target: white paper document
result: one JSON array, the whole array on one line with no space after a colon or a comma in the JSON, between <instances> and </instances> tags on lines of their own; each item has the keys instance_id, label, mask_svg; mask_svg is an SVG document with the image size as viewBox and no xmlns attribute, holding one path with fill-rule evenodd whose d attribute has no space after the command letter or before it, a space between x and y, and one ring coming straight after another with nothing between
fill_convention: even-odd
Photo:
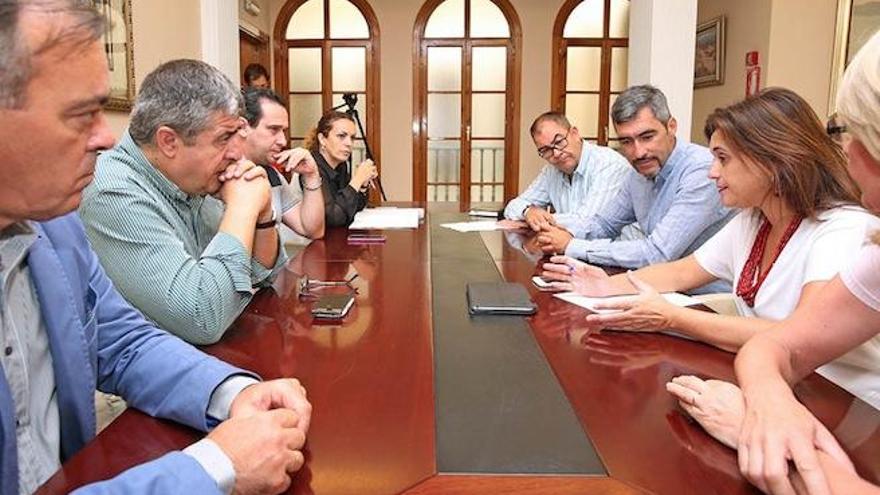
<instances>
[{"instance_id":1,"label":"white paper document","mask_svg":"<svg viewBox=\"0 0 880 495\"><path fill-rule=\"evenodd\" d=\"M599 303L605 303L624 300L635 296L629 295L605 297L590 297L581 295L574 292L556 293L554 296L565 301L587 309L596 313L605 314L619 312L622 310L610 309L599 309L595 307ZM702 304L701 300L676 292L670 292L661 294L668 302L677 306L684 307L695 305Z\"/></svg>"},{"instance_id":2,"label":"white paper document","mask_svg":"<svg viewBox=\"0 0 880 495\"><path fill-rule=\"evenodd\" d=\"M353 222L348 228L352 230L379 229L415 229L419 227L420 211L422 217L424 214L424 210L420 208L405 208L382 207L378 208L371 208L362 210L355 215Z\"/></svg>"},{"instance_id":3,"label":"white paper document","mask_svg":"<svg viewBox=\"0 0 880 495\"><path fill-rule=\"evenodd\" d=\"M487 221L479 221L463 222L447 223L441 224L441 226L447 228L460 232L475 232L488 231L501 230L502 228L497 222L493 220Z\"/></svg>"},{"instance_id":4,"label":"white paper document","mask_svg":"<svg viewBox=\"0 0 880 495\"><path fill-rule=\"evenodd\" d=\"M420 207L408 207L386 206L378 206L370 209L375 210L397 210L398 212L407 211L413 211L417 213L419 220L423 220L425 215L425 209Z\"/></svg>"},{"instance_id":5,"label":"white paper document","mask_svg":"<svg viewBox=\"0 0 880 495\"><path fill-rule=\"evenodd\" d=\"M499 212L495 211L487 210L483 210L471 209L468 213L469 216L483 217L496 219L499 218Z\"/></svg>"}]
</instances>

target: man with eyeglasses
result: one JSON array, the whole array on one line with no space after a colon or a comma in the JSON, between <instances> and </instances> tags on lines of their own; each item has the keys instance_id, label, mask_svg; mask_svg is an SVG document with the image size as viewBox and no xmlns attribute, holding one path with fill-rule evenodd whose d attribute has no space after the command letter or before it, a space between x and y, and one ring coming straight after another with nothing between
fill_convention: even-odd
<instances>
[{"instance_id":1,"label":"man with eyeglasses","mask_svg":"<svg viewBox=\"0 0 880 495\"><path fill-rule=\"evenodd\" d=\"M708 148L676 139L677 122L670 114L665 96L659 89L649 85L629 87L617 97L612 109L612 118L620 143L620 150L633 167L615 198L597 213L588 217L579 217L569 229L551 227L543 229L538 238L545 253L562 253L594 264L638 268L655 263L676 260L691 253L716 232L731 218L734 212L722 206L715 184L707 177L713 158ZM614 240L625 226L637 222L646 238L634 240ZM712 291L724 289L720 286L707 288Z\"/></svg>"},{"instance_id":2,"label":"man with eyeglasses","mask_svg":"<svg viewBox=\"0 0 880 495\"><path fill-rule=\"evenodd\" d=\"M597 212L616 194L628 172L629 168L625 158L612 149L591 144L583 140L577 128L572 126L564 114L557 112L546 112L535 119L530 129L539 156L548 162L539 175L522 194L510 201L505 209L505 218L513 220L524 220L536 233L554 226L571 227L577 216L588 216ZM547 210L552 207L554 214Z\"/></svg>"},{"instance_id":3,"label":"man with eyeglasses","mask_svg":"<svg viewBox=\"0 0 880 495\"><path fill-rule=\"evenodd\" d=\"M217 342L261 287L269 286L286 259L280 243L266 170L242 158L244 146L241 92L220 70L197 60L173 60L160 65L144 79L133 109L130 126L116 146L98 158L95 180L85 191L80 211L89 238L110 278L126 299L156 323L189 342L201 345Z\"/></svg>"}]
</instances>

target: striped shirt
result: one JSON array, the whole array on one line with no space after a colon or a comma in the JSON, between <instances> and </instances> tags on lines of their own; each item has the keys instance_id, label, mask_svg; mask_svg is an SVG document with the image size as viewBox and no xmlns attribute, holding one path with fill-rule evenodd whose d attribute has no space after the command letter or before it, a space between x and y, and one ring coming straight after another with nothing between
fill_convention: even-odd
<instances>
[{"instance_id":1,"label":"striped shirt","mask_svg":"<svg viewBox=\"0 0 880 495\"><path fill-rule=\"evenodd\" d=\"M60 419L49 337L42 317L40 303L30 277L27 254L37 235L27 221L6 227L0 234L0 325L0 341L3 351L0 355L0 363L14 403L16 447L18 459L19 493L32 493L60 468Z\"/></svg>"},{"instance_id":2,"label":"striped shirt","mask_svg":"<svg viewBox=\"0 0 880 495\"><path fill-rule=\"evenodd\" d=\"M613 149L584 142L578 165L570 177L550 164L545 165L540 173L524 192L509 202L504 212L505 218L513 220L524 220L523 211L529 206L544 207L553 206L557 223L568 230L580 218L588 217L598 212L620 189L631 167L626 159Z\"/></svg>"},{"instance_id":3,"label":"striped shirt","mask_svg":"<svg viewBox=\"0 0 880 495\"><path fill-rule=\"evenodd\" d=\"M268 269L249 256L238 238L217 231L225 208L221 201L209 196L188 196L151 164L127 131L115 148L99 156L94 181L84 192L80 211L88 236L106 271L124 297L160 326L192 343L205 344L216 342L250 301L256 288L269 286L276 270L287 261L281 248L275 267Z\"/></svg>"},{"instance_id":4,"label":"striped shirt","mask_svg":"<svg viewBox=\"0 0 880 495\"><path fill-rule=\"evenodd\" d=\"M708 148L678 140L672 152L654 179L648 179L631 169L619 194L596 215L577 221L572 230L575 238L569 242L565 254L597 264L633 268L637 268L656 263L676 260L690 254L722 227L735 213L722 205L715 184L707 177L713 158ZM611 241L624 226L636 221L647 237L639 240Z\"/></svg>"}]
</instances>

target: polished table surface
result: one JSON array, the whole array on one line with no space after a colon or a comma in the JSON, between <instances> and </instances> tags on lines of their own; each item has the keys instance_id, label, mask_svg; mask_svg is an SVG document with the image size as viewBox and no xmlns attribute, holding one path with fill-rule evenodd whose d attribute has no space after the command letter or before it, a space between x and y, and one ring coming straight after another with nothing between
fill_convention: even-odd
<instances>
[{"instance_id":1,"label":"polished table surface","mask_svg":"<svg viewBox=\"0 0 880 495\"><path fill-rule=\"evenodd\" d=\"M260 374L263 378L296 377L305 385L314 408L304 468L296 475L291 494L601 493L756 493L737 471L735 453L716 442L684 414L664 389L665 381L684 373L733 381L733 355L696 342L659 334L587 333L582 320L588 312L538 291L529 283L539 260L527 236L512 232L458 233L439 227L440 222L464 219L460 214L433 212L418 230L386 231L386 243L358 247L346 244L347 230L330 230L325 240L314 242L290 261L272 289L260 293L219 344L204 348L208 353ZM198 440L200 432L129 409L45 484L39 493L65 493L83 484L113 476L127 468ZM876 483L880 480L880 413L815 374L796 387L799 398L833 431L853 459L861 475ZM540 310L532 317L467 318L463 287L467 280L505 280L526 285ZM352 272L358 272L356 305L340 325L313 321L310 300L298 297L300 277L339 281Z\"/></svg>"}]
</instances>

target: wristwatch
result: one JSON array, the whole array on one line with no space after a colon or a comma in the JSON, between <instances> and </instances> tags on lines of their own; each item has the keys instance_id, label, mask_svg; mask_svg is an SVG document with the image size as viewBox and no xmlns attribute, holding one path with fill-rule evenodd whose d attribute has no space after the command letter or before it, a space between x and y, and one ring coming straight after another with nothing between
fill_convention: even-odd
<instances>
[{"instance_id":1,"label":"wristwatch","mask_svg":"<svg viewBox=\"0 0 880 495\"><path fill-rule=\"evenodd\" d=\"M270 220L265 222L259 222L255 224L256 229L265 229L275 227L277 223L277 214L273 207L272 212L272 216Z\"/></svg>"}]
</instances>

